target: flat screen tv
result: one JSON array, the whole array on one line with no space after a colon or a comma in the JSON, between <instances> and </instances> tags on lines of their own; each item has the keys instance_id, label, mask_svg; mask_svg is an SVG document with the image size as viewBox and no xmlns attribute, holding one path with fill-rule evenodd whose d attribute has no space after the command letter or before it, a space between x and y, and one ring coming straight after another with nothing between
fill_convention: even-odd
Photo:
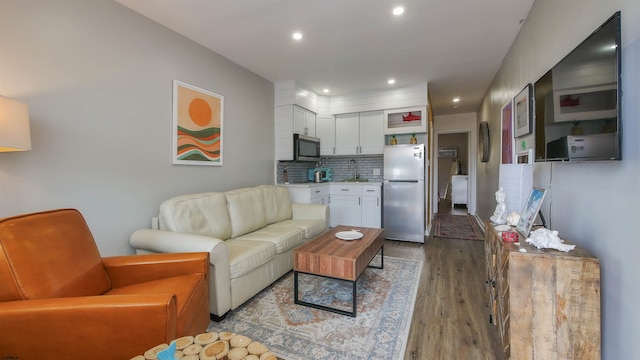
<instances>
[{"instance_id":1,"label":"flat screen tv","mask_svg":"<svg viewBox=\"0 0 640 360\"><path fill-rule=\"evenodd\" d=\"M534 84L535 161L578 161L621 160L621 54L621 29L620 12L617 12L581 43Z\"/></svg>"}]
</instances>

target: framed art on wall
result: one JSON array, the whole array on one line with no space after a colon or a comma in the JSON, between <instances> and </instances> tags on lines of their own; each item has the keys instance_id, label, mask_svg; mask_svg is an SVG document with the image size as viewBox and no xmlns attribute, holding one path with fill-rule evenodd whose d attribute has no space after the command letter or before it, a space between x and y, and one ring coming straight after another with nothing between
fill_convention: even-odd
<instances>
[{"instance_id":1,"label":"framed art on wall","mask_svg":"<svg viewBox=\"0 0 640 360\"><path fill-rule=\"evenodd\" d=\"M513 104L515 104L515 115L514 119L515 127L515 133L514 135L516 138L522 136L532 133L532 117L533 119L532 103L533 89L531 84L527 84L513 100Z\"/></svg>"},{"instance_id":2,"label":"framed art on wall","mask_svg":"<svg viewBox=\"0 0 640 360\"><path fill-rule=\"evenodd\" d=\"M173 164L222 166L222 150L223 107L224 101L223 96L214 93L179 81L173 80L173 117L172 140Z\"/></svg>"},{"instance_id":3,"label":"framed art on wall","mask_svg":"<svg viewBox=\"0 0 640 360\"><path fill-rule=\"evenodd\" d=\"M510 100L502 107L501 114L501 123L502 127L501 142L502 151L501 152L501 164L509 164L513 163L513 139L512 126L513 122L512 117L512 100Z\"/></svg>"}]
</instances>

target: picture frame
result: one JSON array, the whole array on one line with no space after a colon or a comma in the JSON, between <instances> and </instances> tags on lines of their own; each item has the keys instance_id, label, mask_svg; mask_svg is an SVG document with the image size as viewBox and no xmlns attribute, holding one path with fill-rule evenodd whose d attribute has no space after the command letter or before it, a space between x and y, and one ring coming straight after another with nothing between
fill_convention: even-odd
<instances>
[{"instance_id":1,"label":"picture frame","mask_svg":"<svg viewBox=\"0 0 640 360\"><path fill-rule=\"evenodd\" d=\"M514 109L515 107L514 116L514 125L515 129L514 134L515 138L530 134L532 132L533 114L533 88L531 84L527 84L513 99Z\"/></svg>"},{"instance_id":2,"label":"picture frame","mask_svg":"<svg viewBox=\"0 0 640 360\"><path fill-rule=\"evenodd\" d=\"M546 190L541 188L533 187L527 200L524 207L517 225L516 226L516 230L525 237L528 237L532 226L538 213L545 196Z\"/></svg>"},{"instance_id":3,"label":"picture frame","mask_svg":"<svg viewBox=\"0 0 640 360\"><path fill-rule=\"evenodd\" d=\"M174 79L173 84L173 111L172 148L173 164L188 165L223 166L223 131L224 97L220 95Z\"/></svg>"},{"instance_id":4,"label":"picture frame","mask_svg":"<svg viewBox=\"0 0 640 360\"><path fill-rule=\"evenodd\" d=\"M513 135L512 130L513 132L513 102L511 98L501 109L501 124L502 128L501 135L501 164L509 164L513 163L513 146L514 142Z\"/></svg>"},{"instance_id":5,"label":"picture frame","mask_svg":"<svg viewBox=\"0 0 640 360\"><path fill-rule=\"evenodd\" d=\"M534 160L533 149L526 149L528 150L521 151L516 154L516 159L515 163L518 164L533 164Z\"/></svg>"}]
</instances>

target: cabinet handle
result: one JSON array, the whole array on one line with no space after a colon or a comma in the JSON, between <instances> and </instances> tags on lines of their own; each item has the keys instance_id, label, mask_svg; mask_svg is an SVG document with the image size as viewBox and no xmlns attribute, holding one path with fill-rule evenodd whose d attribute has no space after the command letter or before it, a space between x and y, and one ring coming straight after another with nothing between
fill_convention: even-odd
<instances>
[{"instance_id":1,"label":"cabinet handle","mask_svg":"<svg viewBox=\"0 0 640 360\"><path fill-rule=\"evenodd\" d=\"M369 192L373 192L376 190L371 189L369 189L365 191Z\"/></svg>"},{"instance_id":2,"label":"cabinet handle","mask_svg":"<svg viewBox=\"0 0 640 360\"><path fill-rule=\"evenodd\" d=\"M376 198L376 206L379 206L379 198Z\"/></svg>"},{"instance_id":3,"label":"cabinet handle","mask_svg":"<svg viewBox=\"0 0 640 360\"><path fill-rule=\"evenodd\" d=\"M341 191L349 191L349 189L343 189L345 188L341 189Z\"/></svg>"},{"instance_id":4,"label":"cabinet handle","mask_svg":"<svg viewBox=\"0 0 640 360\"><path fill-rule=\"evenodd\" d=\"M359 202L359 207L361 204L361 198L360 197L358 198Z\"/></svg>"},{"instance_id":5,"label":"cabinet handle","mask_svg":"<svg viewBox=\"0 0 640 360\"><path fill-rule=\"evenodd\" d=\"M321 191L319 190L315 190L315 193L319 193Z\"/></svg>"}]
</instances>

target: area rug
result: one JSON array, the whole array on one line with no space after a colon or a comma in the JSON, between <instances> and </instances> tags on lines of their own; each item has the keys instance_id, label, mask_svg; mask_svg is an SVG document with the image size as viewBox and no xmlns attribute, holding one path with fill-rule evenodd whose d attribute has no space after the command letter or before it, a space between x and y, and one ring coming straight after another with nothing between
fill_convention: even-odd
<instances>
[{"instance_id":1,"label":"area rug","mask_svg":"<svg viewBox=\"0 0 640 360\"><path fill-rule=\"evenodd\" d=\"M435 219L434 237L441 237L462 239L473 240L483 240L483 233L474 217L470 215L459 215L443 214L437 213Z\"/></svg>"},{"instance_id":2,"label":"area rug","mask_svg":"<svg viewBox=\"0 0 640 360\"><path fill-rule=\"evenodd\" d=\"M292 271L240 307L230 312L222 322L211 322L208 331L228 331L240 333L264 344L281 359L292 360L323 359L403 359L423 262L384 256L384 269L366 268L357 282L357 317L352 317L294 304ZM352 295L352 283L300 273L299 284L299 295L302 300L350 310ZM379 255L371 264L379 265Z\"/></svg>"}]
</instances>

